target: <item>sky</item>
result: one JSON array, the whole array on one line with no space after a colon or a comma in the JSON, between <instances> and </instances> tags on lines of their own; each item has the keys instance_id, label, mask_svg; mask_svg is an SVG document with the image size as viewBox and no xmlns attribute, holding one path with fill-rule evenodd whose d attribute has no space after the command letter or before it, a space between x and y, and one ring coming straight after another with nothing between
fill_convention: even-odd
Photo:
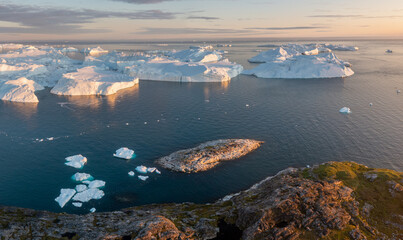
<instances>
[{"instance_id":1,"label":"sky","mask_svg":"<svg viewBox=\"0 0 403 240\"><path fill-rule=\"evenodd\" d=\"M201 40L271 38L394 38L403 39L403 0L219 0L61 0L0 0L0 41L82 41L134 41L149 40L153 41L168 40Z\"/></svg>"}]
</instances>

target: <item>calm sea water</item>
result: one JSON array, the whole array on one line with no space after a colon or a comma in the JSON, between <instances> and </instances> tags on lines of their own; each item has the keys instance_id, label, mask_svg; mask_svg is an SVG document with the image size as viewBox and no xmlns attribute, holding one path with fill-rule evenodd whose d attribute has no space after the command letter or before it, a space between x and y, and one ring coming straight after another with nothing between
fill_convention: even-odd
<instances>
[{"instance_id":1,"label":"calm sea water","mask_svg":"<svg viewBox=\"0 0 403 240\"><path fill-rule=\"evenodd\" d=\"M356 41L343 43L357 45L361 49L357 52L335 52L339 57L352 63L355 75L345 79L308 79L300 80L262 79L242 75L233 79L228 83L184 83L141 81L139 85L107 97L64 97L51 95L48 89L37 93L40 103L36 105L12 103L0 101L0 204L48 210L58 212L84 213L94 206L99 211L115 210L130 206L154 203L181 202L188 201L202 203L216 200L228 194L248 188L253 184L287 167L297 167L331 161L355 161L369 166L403 170L403 93L397 94L396 89L403 89L403 41ZM150 178L145 183L126 174L139 165L154 166L154 160L178 150L195 146L200 143L220 138L250 138L266 141L260 149L238 160L227 162L208 172L195 174L184 174L171 172L162 169L162 175L149 174ZM104 198L84 204L83 209L75 208L69 203L62 210L53 199L59 195L60 188L72 188L76 184L69 179L78 170L64 165L64 157L80 153L88 158L88 163L82 171L107 182ZM244 43L234 43L227 56L247 68L252 68L247 59L257 54L258 45L271 42L248 42ZM190 44L171 44L164 46L149 44L103 44L106 49L133 49L137 50L187 48ZM137 158L129 161L120 160L111 156L122 145L136 150ZM352 115L342 115L337 111L344 106L351 107ZM56 140L39 142L34 140L50 137ZM387 48L394 50L393 54L384 53Z\"/></svg>"}]
</instances>

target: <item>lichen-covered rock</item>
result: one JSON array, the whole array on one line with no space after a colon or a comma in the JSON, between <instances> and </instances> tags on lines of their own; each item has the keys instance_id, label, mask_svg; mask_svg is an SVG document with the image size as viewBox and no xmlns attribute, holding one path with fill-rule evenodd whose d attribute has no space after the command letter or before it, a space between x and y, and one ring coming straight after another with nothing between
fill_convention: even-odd
<instances>
[{"instance_id":1,"label":"lichen-covered rock","mask_svg":"<svg viewBox=\"0 0 403 240\"><path fill-rule=\"evenodd\" d=\"M264 142L250 139L221 139L204 143L194 148L178 151L157 160L156 162L163 167L174 171L190 173L195 172L206 171L216 166L222 161L234 160L243 156L257 149Z\"/></svg>"}]
</instances>

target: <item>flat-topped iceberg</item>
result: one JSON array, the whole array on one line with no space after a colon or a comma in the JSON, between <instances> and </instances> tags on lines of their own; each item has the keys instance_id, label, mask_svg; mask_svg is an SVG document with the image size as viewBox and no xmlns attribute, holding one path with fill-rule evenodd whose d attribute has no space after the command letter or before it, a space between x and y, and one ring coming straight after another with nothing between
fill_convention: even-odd
<instances>
[{"instance_id":1,"label":"flat-topped iceberg","mask_svg":"<svg viewBox=\"0 0 403 240\"><path fill-rule=\"evenodd\" d=\"M97 188L91 188L81 192L80 192L74 195L73 200L76 201L83 202L87 202L93 199L98 200L102 198L105 195L103 191Z\"/></svg>"},{"instance_id":2,"label":"flat-topped iceberg","mask_svg":"<svg viewBox=\"0 0 403 240\"><path fill-rule=\"evenodd\" d=\"M88 186L88 188L101 188L105 186L106 184L106 182L101 180L94 180L90 182Z\"/></svg>"},{"instance_id":3,"label":"flat-topped iceberg","mask_svg":"<svg viewBox=\"0 0 403 240\"><path fill-rule=\"evenodd\" d=\"M68 162L65 162L65 165L80 169L81 168L87 163L87 158L79 154L80 155L76 155L65 158L65 160Z\"/></svg>"},{"instance_id":4,"label":"flat-topped iceberg","mask_svg":"<svg viewBox=\"0 0 403 240\"><path fill-rule=\"evenodd\" d=\"M60 194L56 199L55 197L55 201L58 202L59 205L62 209L69 200L76 194L76 190L72 189L61 189Z\"/></svg>"},{"instance_id":5,"label":"flat-topped iceberg","mask_svg":"<svg viewBox=\"0 0 403 240\"><path fill-rule=\"evenodd\" d=\"M30 80L24 77L22 77L15 80L10 80L2 82L0 81L0 99L8 101L19 102L26 102L35 103L39 102L37 96L35 95L35 91L42 90L44 89L44 87L32 80Z\"/></svg>"},{"instance_id":6,"label":"flat-topped iceberg","mask_svg":"<svg viewBox=\"0 0 403 240\"><path fill-rule=\"evenodd\" d=\"M119 90L131 87L138 83L138 79L131 77L127 75L111 71L105 70L101 68L93 66L87 66L89 67L79 68L76 72L64 74L62 79L60 79L53 89L52 88L51 93L59 95L69 95L73 96L80 95L107 95L114 94Z\"/></svg>"},{"instance_id":7,"label":"flat-topped iceberg","mask_svg":"<svg viewBox=\"0 0 403 240\"><path fill-rule=\"evenodd\" d=\"M262 78L291 78L295 79L308 78L330 78L347 77L354 74L353 70L349 67L349 63L343 61L339 59L332 53L325 53L312 56L300 55L281 61L276 61L264 63L251 70L244 70L242 73L246 75L253 75Z\"/></svg>"},{"instance_id":8,"label":"flat-topped iceberg","mask_svg":"<svg viewBox=\"0 0 403 240\"><path fill-rule=\"evenodd\" d=\"M241 73L243 69L241 65L229 62L227 59L214 63L192 63L182 62L165 58L155 58L148 61L140 62L132 66L125 68L125 72L134 77L144 80L170 81L181 82L219 82L228 81Z\"/></svg>"},{"instance_id":9,"label":"flat-topped iceberg","mask_svg":"<svg viewBox=\"0 0 403 240\"><path fill-rule=\"evenodd\" d=\"M126 159L131 159L136 156L135 155L134 151L125 147L121 147L123 148L117 149L115 154L113 154L114 157Z\"/></svg>"},{"instance_id":10,"label":"flat-topped iceberg","mask_svg":"<svg viewBox=\"0 0 403 240\"><path fill-rule=\"evenodd\" d=\"M84 173L78 173L78 172L74 174L71 178L71 179L75 181L80 182L87 180L91 181L93 178L90 174Z\"/></svg>"},{"instance_id":11,"label":"flat-topped iceberg","mask_svg":"<svg viewBox=\"0 0 403 240\"><path fill-rule=\"evenodd\" d=\"M94 47L84 48L80 51L83 53L85 53L91 55L95 55L104 54L108 53L108 50L106 50L102 49L99 45L98 47Z\"/></svg>"}]
</instances>

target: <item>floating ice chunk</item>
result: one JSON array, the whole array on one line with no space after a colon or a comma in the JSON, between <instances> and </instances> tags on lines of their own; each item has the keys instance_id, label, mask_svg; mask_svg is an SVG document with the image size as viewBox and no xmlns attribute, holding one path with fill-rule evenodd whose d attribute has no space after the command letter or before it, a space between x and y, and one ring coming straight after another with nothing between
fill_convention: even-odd
<instances>
[{"instance_id":1,"label":"floating ice chunk","mask_svg":"<svg viewBox=\"0 0 403 240\"><path fill-rule=\"evenodd\" d=\"M76 194L76 190L72 189L61 189L60 194L56 199L55 197L55 201L59 203L60 207L63 208L68 201Z\"/></svg>"},{"instance_id":2,"label":"floating ice chunk","mask_svg":"<svg viewBox=\"0 0 403 240\"><path fill-rule=\"evenodd\" d=\"M384 52L388 53L393 53L393 51L389 49Z\"/></svg>"},{"instance_id":3,"label":"floating ice chunk","mask_svg":"<svg viewBox=\"0 0 403 240\"><path fill-rule=\"evenodd\" d=\"M147 172L147 167L143 166L137 166L135 170L140 173L146 174Z\"/></svg>"},{"instance_id":4,"label":"floating ice chunk","mask_svg":"<svg viewBox=\"0 0 403 240\"><path fill-rule=\"evenodd\" d=\"M54 137L50 137L46 139L49 141L53 141L54 139Z\"/></svg>"},{"instance_id":5,"label":"floating ice chunk","mask_svg":"<svg viewBox=\"0 0 403 240\"><path fill-rule=\"evenodd\" d=\"M82 207L82 203L80 202L73 202L72 205L76 207Z\"/></svg>"},{"instance_id":6,"label":"floating ice chunk","mask_svg":"<svg viewBox=\"0 0 403 240\"><path fill-rule=\"evenodd\" d=\"M401 91L402 90L397 90L397 93L400 93Z\"/></svg>"},{"instance_id":7,"label":"floating ice chunk","mask_svg":"<svg viewBox=\"0 0 403 240\"><path fill-rule=\"evenodd\" d=\"M211 45L205 45L201 46L191 46L188 48L193 49L197 49L212 50L214 47Z\"/></svg>"},{"instance_id":8,"label":"floating ice chunk","mask_svg":"<svg viewBox=\"0 0 403 240\"><path fill-rule=\"evenodd\" d=\"M132 177L136 174L132 171L131 171L127 173L129 174L128 175Z\"/></svg>"},{"instance_id":9,"label":"floating ice chunk","mask_svg":"<svg viewBox=\"0 0 403 240\"><path fill-rule=\"evenodd\" d=\"M191 48L189 49L176 52L172 52L171 54L167 54L171 57L182 62L213 62L218 61L222 59L222 52L216 51L211 51L205 48Z\"/></svg>"},{"instance_id":10,"label":"floating ice chunk","mask_svg":"<svg viewBox=\"0 0 403 240\"><path fill-rule=\"evenodd\" d=\"M81 52L84 53L91 55L97 55L104 54L108 53L108 50L106 50L102 49L99 45L98 47L91 47L82 49Z\"/></svg>"},{"instance_id":11,"label":"floating ice chunk","mask_svg":"<svg viewBox=\"0 0 403 240\"><path fill-rule=\"evenodd\" d=\"M92 213L96 212L96 208L91 208L90 211Z\"/></svg>"},{"instance_id":12,"label":"floating ice chunk","mask_svg":"<svg viewBox=\"0 0 403 240\"><path fill-rule=\"evenodd\" d=\"M373 106L373 103L369 103L370 106Z\"/></svg>"},{"instance_id":13,"label":"floating ice chunk","mask_svg":"<svg viewBox=\"0 0 403 240\"><path fill-rule=\"evenodd\" d=\"M248 61L254 63L263 63L275 61L282 61L286 60L286 59L294 56L300 54L298 51L292 48L282 47L262 52L256 56L249 59Z\"/></svg>"},{"instance_id":14,"label":"floating ice chunk","mask_svg":"<svg viewBox=\"0 0 403 240\"><path fill-rule=\"evenodd\" d=\"M98 180L94 180L90 182L88 186L88 188L99 188L104 187L106 183L104 182L106 181Z\"/></svg>"},{"instance_id":15,"label":"floating ice chunk","mask_svg":"<svg viewBox=\"0 0 403 240\"><path fill-rule=\"evenodd\" d=\"M80 155L76 155L65 158L66 161L65 165L70 166L76 168L82 168L87 162L87 158L79 154Z\"/></svg>"},{"instance_id":16,"label":"floating ice chunk","mask_svg":"<svg viewBox=\"0 0 403 240\"><path fill-rule=\"evenodd\" d=\"M21 48L25 46L22 44L7 43L5 44L0 44L0 51L3 51L16 50Z\"/></svg>"},{"instance_id":17,"label":"floating ice chunk","mask_svg":"<svg viewBox=\"0 0 403 240\"><path fill-rule=\"evenodd\" d=\"M87 180L91 181L93 178L90 174L84 173L77 173L79 172L75 173L72 177L71 176L72 180L79 182L83 182L81 181Z\"/></svg>"},{"instance_id":18,"label":"floating ice chunk","mask_svg":"<svg viewBox=\"0 0 403 240\"><path fill-rule=\"evenodd\" d=\"M157 169L154 171L158 174L161 174L161 172Z\"/></svg>"},{"instance_id":19,"label":"floating ice chunk","mask_svg":"<svg viewBox=\"0 0 403 240\"><path fill-rule=\"evenodd\" d=\"M90 185L89 184L92 182L90 180L86 180L81 182L84 184Z\"/></svg>"},{"instance_id":20,"label":"floating ice chunk","mask_svg":"<svg viewBox=\"0 0 403 240\"><path fill-rule=\"evenodd\" d=\"M43 90L44 87L37 83L24 77L22 77L15 80L11 80L2 82L0 80L0 99L9 101L18 102L26 102L35 103L39 102L37 97L34 93L39 90Z\"/></svg>"},{"instance_id":21,"label":"floating ice chunk","mask_svg":"<svg viewBox=\"0 0 403 240\"><path fill-rule=\"evenodd\" d=\"M344 114L348 114L352 112L351 111L350 108L346 107L344 107L340 109L339 112Z\"/></svg>"},{"instance_id":22,"label":"floating ice chunk","mask_svg":"<svg viewBox=\"0 0 403 240\"><path fill-rule=\"evenodd\" d=\"M156 58L144 62L140 62L134 66L128 67L125 68L125 72L134 77L144 80L170 81L179 82L219 82L228 81L242 72L243 68L241 65L229 62L227 59L217 62L212 63L190 62L183 62L167 58Z\"/></svg>"},{"instance_id":23,"label":"floating ice chunk","mask_svg":"<svg viewBox=\"0 0 403 240\"><path fill-rule=\"evenodd\" d=\"M78 52L78 49L77 49L73 47L65 47L67 48L62 48L60 51L64 53L69 52Z\"/></svg>"},{"instance_id":24,"label":"floating ice chunk","mask_svg":"<svg viewBox=\"0 0 403 240\"><path fill-rule=\"evenodd\" d=\"M76 194L73 198L74 201L85 202L87 202L93 199L97 200L102 198L105 195L103 191L97 188L91 188Z\"/></svg>"},{"instance_id":25,"label":"floating ice chunk","mask_svg":"<svg viewBox=\"0 0 403 240\"><path fill-rule=\"evenodd\" d=\"M125 147L121 147L123 148L118 149L115 154L113 154L114 157L126 159L131 159L135 157L135 155L134 151Z\"/></svg>"},{"instance_id":26,"label":"floating ice chunk","mask_svg":"<svg viewBox=\"0 0 403 240\"><path fill-rule=\"evenodd\" d=\"M332 50L341 51L355 51L359 50L359 48L354 46L349 46L341 44L325 44L321 45Z\"/></svg>"},{"instance_id":27,"label":"floating ice chunk","mask_svg":"<svg viewBox=\"0 0 403 240\"><path fill-rule=\"evenodd\" d=\"M75 190L78 192L82 192L88 189L88 187L87 186L83 184L78 184L80 185L76 185Z\"/></svg>"},{"instance_id":28,"label":"floating ice chunk","mask_svg":"<svg viewBox=\"0 0 403 240\"><path fill-rule=\"evenodd\" d=\"M139 179L143 181L145 181L150 177L146 176L140 176L142 175L138 176Z\"/></svg>"},{"instance_id":29,"label":"floating ice chunk","mask_svg":"<svg viewBox=\"0 0 403 240\"><path fill-rule=\"evenodd\" d=\"M263 78L291 78L295 79L308 78L334 78L352 76L354 73L352 69L346 66L345 62L339 59L332 53L322 53L317 55L298 55L283 61L275 61L262 64L253 69L244 71L241 73L248 75L252 75Z\"/></svg>"},{"instance_id":30,"label":"floating ice chunk","mask_svg":"<svg viewBox=\"0 0 403 240\"><path fill-rule=\"evenodd\" d=\"M152 173L156 171L158 169L154 167L150 167L152 168L147 168L147 172Z\"/></svg>"},{"instance_id":31,"label":"floating ice chunk","mask_svg":"<svg viewBox=\"0 0 403 240\"><path fill-rule=\"evenodd\" d=\"M232 45L230 44L218 44L215 46L220 47L232 47Z\"/></svg>"},{"instance_id":32,"label":"floating ice chunk","mask_svg":"<svg viewBox=\"0 0 403 240\"><path fill-rule=\"evenodd\" d=\"M59 95L107 95L114 94L119 90L131 87L138 83L138 79L131 77L127 75L111 71L108 71L98 67L92 66L81 68L76 70L76 72L64 74L51 91L51 93Z\"/></svg>"}]
</instances>

